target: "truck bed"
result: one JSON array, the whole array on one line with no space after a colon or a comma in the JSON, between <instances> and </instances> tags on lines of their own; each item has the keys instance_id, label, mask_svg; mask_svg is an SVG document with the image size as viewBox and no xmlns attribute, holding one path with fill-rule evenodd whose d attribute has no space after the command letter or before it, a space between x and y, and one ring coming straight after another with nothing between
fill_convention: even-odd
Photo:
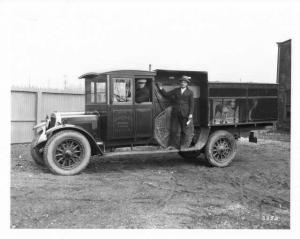
<instances>
[{"instance_id":1,"label":"truck bed","mask_svg":"<svg viewBox=\"0 0 300 239\"><path fill-rule=\"evenodd\" d=\"M277 112L278 90L278 84L256 83L235 83L213 82L208 82L208 99L209 111L208 118L209 126L239 125L268 123L272 124L276 121L278 116Z\"/></svg>"}]
</instances>

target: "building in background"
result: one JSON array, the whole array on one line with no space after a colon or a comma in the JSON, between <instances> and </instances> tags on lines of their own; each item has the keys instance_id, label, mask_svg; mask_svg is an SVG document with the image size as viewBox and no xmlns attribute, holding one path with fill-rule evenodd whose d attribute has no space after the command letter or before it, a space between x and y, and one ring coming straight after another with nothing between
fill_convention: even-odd
<instances>
[{"instance_id":1,"label":"building in background","mask_svg":"<svg viewBox=\"0 0 300 239\"><path fill-rule=\"evenodd\" d=\"M277 83L279 84L278 93L278 128L281 129L290 130L291 102L291 39L283 42L278 42L278 50L277 73Z\"/></svg>"}]
</instances>

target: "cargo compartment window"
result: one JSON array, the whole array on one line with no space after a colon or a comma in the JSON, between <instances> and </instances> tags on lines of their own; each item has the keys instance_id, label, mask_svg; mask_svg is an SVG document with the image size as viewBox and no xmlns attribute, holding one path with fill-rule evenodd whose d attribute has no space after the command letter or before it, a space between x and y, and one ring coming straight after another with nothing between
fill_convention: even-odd
<instances>
[{"instance_id":1,"label":"cargo compartment window","mask_svg":"<svg viewBox=\"0 0 300 239\"><path fill-rule=\"evenodd\" d=\"M123 103L132 103L132 79L130 78L113 78L113 102L114 104Z\"/></svg>"}]
</instances>

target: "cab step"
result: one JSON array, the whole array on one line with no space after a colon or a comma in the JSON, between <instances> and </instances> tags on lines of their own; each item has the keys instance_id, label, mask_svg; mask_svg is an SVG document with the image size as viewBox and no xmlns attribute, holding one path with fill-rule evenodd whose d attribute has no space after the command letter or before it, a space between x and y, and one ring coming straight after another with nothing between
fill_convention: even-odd
<instances>
[{"instance_id":1,"label":"cab step","mask_svg":"<svg viewBox=\"0 0 300 239\"><path fill-rule=\"evenodd\" d=\"M173 149L166 149L148 150L134 150L122 151L108 152L104 153L103 157L104 156L111 157L117 156L134 155L153 155L167 153L173 153L186 152L198 150L197 148L193 147L192 147L185 150Z\"/></svg>"}]
</instances>

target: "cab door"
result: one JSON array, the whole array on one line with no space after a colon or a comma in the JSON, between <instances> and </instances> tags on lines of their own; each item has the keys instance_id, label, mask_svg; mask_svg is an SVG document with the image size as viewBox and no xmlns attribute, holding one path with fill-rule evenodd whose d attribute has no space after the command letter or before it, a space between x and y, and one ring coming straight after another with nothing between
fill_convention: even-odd
<instances>
[{"instance_id":1,"label":"cab door","mask_svg":"<svg viewBox=\"0 0 300 239\"><path fill-rule=\"evenodd\" d=\"M110 79L110 100L108 122L108 139L113 140L118 140L131 142L135 142L144 139L151 138L153 135L153 99L152 95L153 77L133 76L112 77ZM147 100L145 99L141 102L136 99L136 93L139 89L138 82L141 79L147 80L145 86L148 90L149 96Z\"/></svg>"},{"instance_id":2,"label":"cab door","mask_svg":"<svg viewBox=\"0 0 300 239\"><path fill-rule=\"evenodd\" d=\"M120 139L134 139L134 127L133 96L133 87L134 77L111 77L110 82L110 102L108 122L108 138L113 140Z\"/></svg>"},{"instance_id":3,"label":"cab door","mask_svg":"<svg viewBox=\"0 0 300 239\"><path fill-rule=\"evenodd\" d=\"M147 76L149 77L138 76L140 77L135 77L134 88L135 86L134 93L135 91L134 104L135 128L134 126L135 131L134 134L136 139L138 139L152 137L153 133L153 108L154 110L153 103L153 85L154 79L155 78ZM138 94L137 94L140 89L140 81L147 81L145 82L147 83L143 84L143 89L142 89L143 94L150 94L146 96L148 97L143 97L142 103L138 98Z\"/></svg>"}]
</instances>

